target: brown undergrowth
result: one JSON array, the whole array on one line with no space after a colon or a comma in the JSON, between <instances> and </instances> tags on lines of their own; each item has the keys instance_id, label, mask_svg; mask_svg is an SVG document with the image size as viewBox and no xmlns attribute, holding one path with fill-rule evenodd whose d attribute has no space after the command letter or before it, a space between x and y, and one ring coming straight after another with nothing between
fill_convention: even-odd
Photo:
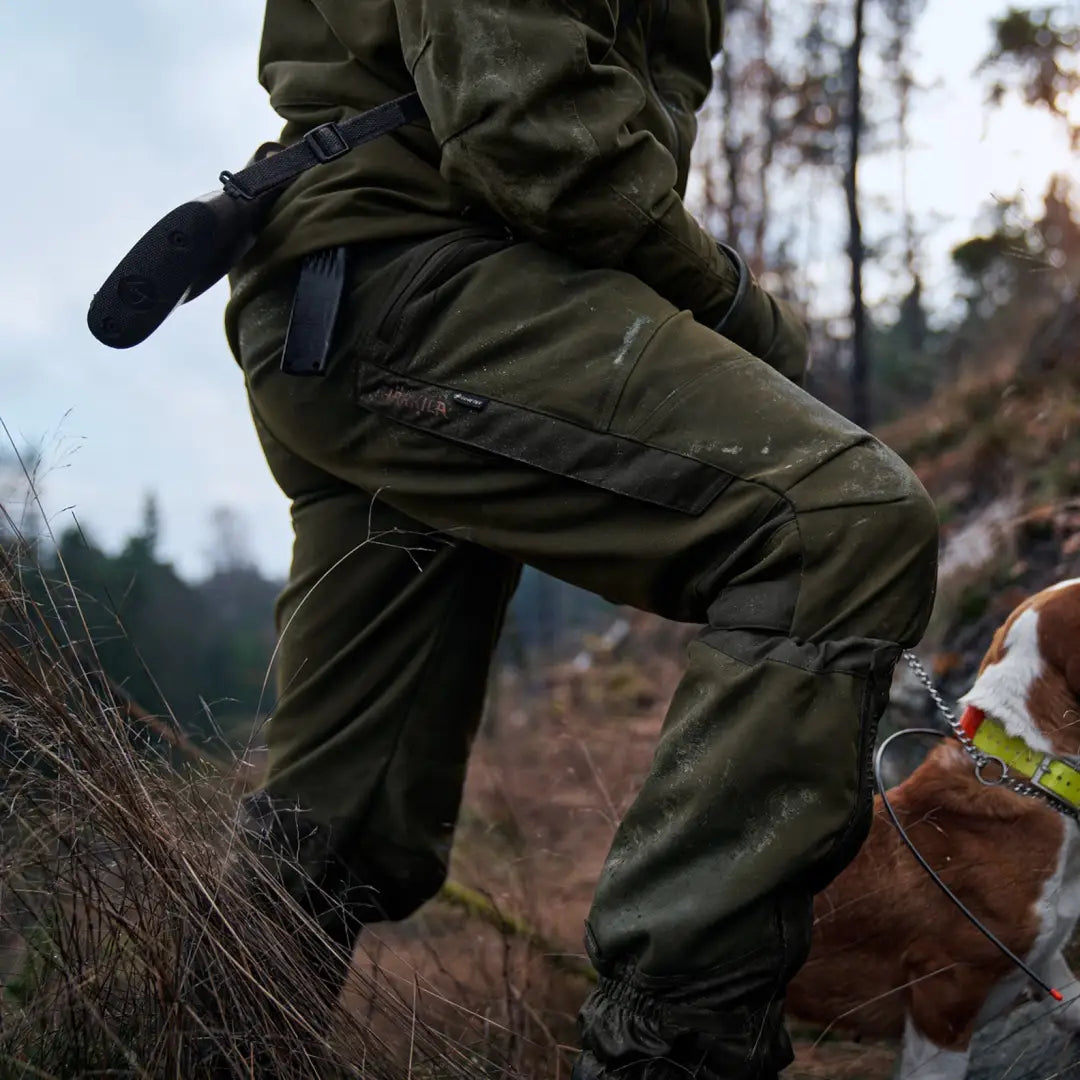
<instances>
[{"instance_id":1,"label":"brown undergrowth","mask_svg":"<svg viewBox=\"0 0 1080 1080\"><path fill-rule=\"evenodd\" d=\"M96 674L75 597L61 584L51 588L49 612L29 604L10 548L0 564L0 877L0 1077L73 1077L97 1075L140 1077L267 1076L271 1064L274 1077L467 1078L522 1075L503 1056L484 1019L446 1002L444 1026L433 1028L418 1001L417 980L374 979L357 968L350 993L364 997L365 1009L326 1017L295 956L295 942L305 940L315 949L332 947L286 899L235 836L236 776L203 760L179 762L171 740L139 723ZM254 889L233 884L244 878L258 882ZM250 860L243 876L234 871L242 860Z\"/></svg>"}]
</instances>

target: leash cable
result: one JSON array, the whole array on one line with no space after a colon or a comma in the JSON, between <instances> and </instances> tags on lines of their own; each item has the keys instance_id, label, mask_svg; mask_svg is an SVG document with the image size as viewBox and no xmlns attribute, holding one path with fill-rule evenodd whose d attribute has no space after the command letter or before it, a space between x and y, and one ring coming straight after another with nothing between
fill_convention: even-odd
<instances>
[{"instance_id":1,"label":"leash cable","mask_svg":"<svg viewBox=\"0 0 1080 1080\"><path fill-rule=\"evenodd\" d=\"M891 744L902 737L913 735L928 735L940 738L950 737L947 733L931 727L901 729L885 739L877 749L874 758L874 777L883 805L902 840L924 870L948 898L979 931L1036 985L1057 1002L1064 1002L1063 994L1043 980L1028 964L1013 952L969 909L941 878L917 848L906 832L888 798L882 776L883 757ZM904 658L931 695L939 711L948 721L954 735L960 730L955 718L936 689L918 660L912 652L904 652ZM960 741L969 752L973 749L965 735Z\"/></svg>"}]
</instances>

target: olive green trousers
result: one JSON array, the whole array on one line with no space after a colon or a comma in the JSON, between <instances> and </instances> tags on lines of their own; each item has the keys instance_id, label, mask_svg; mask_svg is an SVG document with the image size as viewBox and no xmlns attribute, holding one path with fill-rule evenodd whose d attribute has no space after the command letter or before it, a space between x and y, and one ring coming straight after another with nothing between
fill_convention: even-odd
<instances>
[{"instance_id":1,"label":"olive green trousers","mask_svg":"<svg viewBox=\"0 0 1080 1080\"><path fill-rule=\"evenodd\" d=\"M470 747L479 720L494 646L523 562L619 603L704 626L671 704L649 775L617 832L586 926L590 956L613 987L609 1014L638 993L698 1007L687 1022L705 1025L703 1009L737 1018L747 1047L762 1033L747 1030L777 1001L808 950L811 897L851 859L869 828L874 731L901 648L917 643L930 613L936 576L937 526L935 507L897 455L800 389L801 372L776 370L671 306L632 275L580 267L544 249L485 228L472 228L393 251L356 252L328 373L303 379L278 370L295 274L250 294L237 282L229 315L230 340L245 372L256 427L273 474L291 501L295 538L291 578L279 601L279 702L269 725L269 789L303 806L334 831L339 849L382 882L379 903L386 918L402 918L435 893L444 878ZM620 1026L593 1008L595 1028Z\"/></svg>"}]
</instances>

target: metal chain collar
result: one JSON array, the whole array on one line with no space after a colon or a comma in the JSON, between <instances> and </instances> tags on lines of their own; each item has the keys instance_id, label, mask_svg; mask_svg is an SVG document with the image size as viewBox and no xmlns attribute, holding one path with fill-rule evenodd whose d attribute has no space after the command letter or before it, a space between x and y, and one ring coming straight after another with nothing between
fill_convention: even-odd
<instances>
[{"instance_id":1,"label":"metal chain collar","mask_svg":"<svg viewBox=\"0 0 1080 1080\"><path fill-rule=\"evenodd\" d=\"M1007 766L1001 759L984 753L976 747L953 712L948 706L918 658L911 651L905 651L903 655L906 662L932 699L939 713L946 721L952 733L975 763L976 778L986 786L1004 787L1024 796L1041 799L1059 812L1076 820L1080 820L1080 810L1069 805L1051 793L1020 778L1011 776ZM984 771L989 765L1000 771L998 777L988 777Z\"/></svg>"}]
</instances>

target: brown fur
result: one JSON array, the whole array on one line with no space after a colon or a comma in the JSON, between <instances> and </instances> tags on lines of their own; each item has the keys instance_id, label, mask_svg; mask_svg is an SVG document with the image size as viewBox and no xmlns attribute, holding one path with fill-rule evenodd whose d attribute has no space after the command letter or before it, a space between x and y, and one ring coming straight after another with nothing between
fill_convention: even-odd
<instances>
[{"instance_id":1,"label":"brown fur","mask_svg":"<svg viewBox=\"0 0 1080 1080\"><path fill-rule=\"evenodd\" d=\"M921 1030L942 1047L965 1047L988 988L1013 969L1011 963L963 917L916 862L895 831L878 797L870 837L852 865L815 902L814 942L810 958L790 988L789 1008L797 1016L826 1025L835 1021L866 1035L900 1036L906 1010L912 1013ZM1058 813L1030 799L978 783L966 754L955 743L938 747L909 779L890 792L890 801L915 845L961 900L1020 956L1031 949L1039 928L1033 909L1043 884L1053 871L1064 832Z\"/></svg>"}]
</instances>

